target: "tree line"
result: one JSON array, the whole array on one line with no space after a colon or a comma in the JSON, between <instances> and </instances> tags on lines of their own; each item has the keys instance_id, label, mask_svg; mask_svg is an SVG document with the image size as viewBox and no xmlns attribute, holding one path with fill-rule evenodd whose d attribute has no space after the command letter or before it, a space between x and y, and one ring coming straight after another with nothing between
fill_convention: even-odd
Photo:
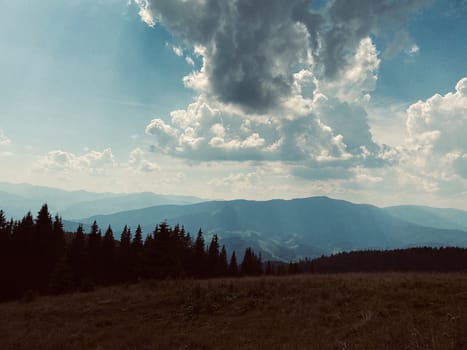
<instances>
[{"instance_id":1,"label":"tree line","mask_svg":"<svg viewBox=\"0 0 467 350\"><path fill-rule=\"evenodd\" d=\"M307 273L384 272L442 272L467 271L467 249L452 247L433 248L429 247L389 250L373 250L344 252L329 256L286 263L278 261L263 262L260 254L255 253L251 248L246 248L239 264L235 251L228 257L225 245L220 246L218 237L215 233L207 245L201 228L194 238L181 226L172 227L165 222L156 225L152 233L143 238L141 227L137 227L133 234L130 227L125 226L117 240L110 225L103 232L96 222L91 225L89 234L84 232L83 226L79 225L74 233L65 233L60 216L51 217L47 205L43 205L35 218L28 212L20 221L6 220L4 212L0 209L0 301L21 298L25 293L52 294L91 290L97 285L107 285L136 282L142 279L187 278L206 278L269 275L281 275Z\"/></svg>"},{"instance_id":2,"label":"tree line","mask_svg":"<svg viewBox=\"0 0 467 350\"><path fill-rule=\"evenodd\" d=\"M467 249L456 247L415 247L413 248L386 250L373 250L344 252L329 256L323 256L317 259L300 261L297 266L299 272L328 273L357 272L467 272Z\"/></svg>"},{"instance_id":3,"label":"tree line","mask_svg":"<svg viewBox=\"0 0 467 350\"><path fill-rule=\"evenodd\" d=\"M76 232L65 234L60 216L52 218L45 203L34 219L29 211L20 221L6 220L4 212L0 209L0 277L2 281L0 289L0 300L4 300L18 298L28 292L51 294L65 293L77 290L90 290L96 285L108 285L134 282L143 279L186 278L210 278L232 276L258 275L262 273L261 255L248 248L244 252L242 261L238 263L235 250L229 257L225 245L220 246L218 237L215 233L207 245L201 229L194 238L179 225L172 227L165 222L157 225L152 233L143 238L141 227L137 227L133 234L130 227L125 226L118 241L110 225L103 232L96 222L92 224L89 233L85 233L82 224L77 227Z\"/></svg>"}]
</instances>

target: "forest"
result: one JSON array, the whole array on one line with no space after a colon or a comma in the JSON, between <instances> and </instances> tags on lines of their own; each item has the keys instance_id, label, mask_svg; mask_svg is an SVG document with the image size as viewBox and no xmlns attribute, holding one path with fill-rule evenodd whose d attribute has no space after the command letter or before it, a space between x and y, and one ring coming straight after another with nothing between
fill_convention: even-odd
<instances>
[{"instance_id":1,"label":"forest","mask_svg":"<svg viewBox=\"0 0 467 350\"><path fill-rule=\"evenodd\" d=\"M45 203L35 219L29 211L21 220L6 220L4 212L0 209L0 277L2 281L0 300L18 299L28 293L41 294L60 294L75 291L91 291L96 286L134 283L141 280L156 279L210 278L311 273L373 272L440 271L467 271L467 249L454 247L440 248L424 247L382 251L376 250L345 252L326 257L300 260L296 262L262 261L261 255L250 248L245 249L239 262L235 251L228 255L225 245L220 246L218 234L213 234L210 242L206 242L201 228L194 237L180 225L172 227L165 222L156 225L152 233L144 237L140 225L133 232L126 225L117 240L110 226L103 232L95 221L88 234L80 224L74 232L65 232L60 216L52 217Z\"/></svg>"},{"instance_id":2,"label":"forest","mask_svg":"<svg viewBox=\"0 0 467 350\"><path fill-rule=\"evenodd\" d=\"M77 290L84 291L91 290L97 285L107 285L136 282L143 279L188 278L211 278L225 276L250 275L259 275L262 271L261 257L248 247L245 251L241 264L238 264L235 250L228 258L225 246L219 247L218 236L214 234L209 244L206 244L201 228L193 239L181 226L171 227L164 222L156 226L153 233L144 238L139 225L133 235L129 227L125 227L117 241L110 226L103 232L95 221L89 233L85 233L81 224L73 234L64 232L61 218L57 216L52 218L45 203L35 218L28 212L20 221L6 220L4 212L0 210L0 275L3 282L0 293L0 300L19 298L28 292L44 294L59 294Z\"/></svg>"}]
</instances>

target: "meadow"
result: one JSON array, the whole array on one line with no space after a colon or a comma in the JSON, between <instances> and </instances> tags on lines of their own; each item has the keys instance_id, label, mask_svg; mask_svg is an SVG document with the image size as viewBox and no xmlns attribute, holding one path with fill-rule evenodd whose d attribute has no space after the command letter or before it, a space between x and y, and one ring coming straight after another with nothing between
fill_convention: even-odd
<instances>
[{"instance_id":1,"label":"meadow","mask_svg":"<svg viewBox=\"0 0 467 350\"><path fill-rule=\"evenodd\" d=\"M0 304L0 349L458 349L467 348L467 274L416 274L386 273L378 274L303 275L294 276L254 277L230 279L147 281L136 284L106 287L100 287L93 291L56 296L42 296L26 295L22 300Z\"/></svg>"}]
</instances>

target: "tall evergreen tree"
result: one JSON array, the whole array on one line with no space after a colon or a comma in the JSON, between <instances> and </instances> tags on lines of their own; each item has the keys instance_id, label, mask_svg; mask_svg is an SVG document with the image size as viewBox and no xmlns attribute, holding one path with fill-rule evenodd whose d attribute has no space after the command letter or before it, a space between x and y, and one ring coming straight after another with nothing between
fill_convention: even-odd
<instances>
[{"instance_id":1,"label":"tall evergreen tree","mask_svg":"<svg viewBox=\"0 0 467 350\"><path fill-rule=\"evenodd\" d=\"M94 283L101 282L99 281L100 273L100 266L101 258L100 260L101 250L101 233L98 226L95 220L91 226L91 231L88 236L87 244L88 258L87 267L90 274L91 281Z\"/></svg>"},{"instance_id":2,"label":"tall evergreen tree","mask_svg":"<svg viewBox=\"0 0 467 350\"><path fill-rule=\"evenodd\" d=\"M47 204L44 204L38 213L35 228L35 233L33 241L35 248L33 252L34 265L32 266L34 273L32 277L33 285L36 286L39 291L44 292L47 290L51 274L56 264L55 247L55 243L53 231L53 225L51 216L49 213Z\"/></svg>"},{"instance_id":3,"label":"tall evergreen tree","mask_svg":"<svg viewBox=\"0 0 467 350\"><path fill-rule=\"evenodd\" d=\"M140 225L138 225L133 238L132 245L132 257L134 269L134 274L137 279L141 278L144 269L143 266L143 261L144 245L142 235L142 230Z\"/></svg>"},{"instance_id":4,"label":"tall evergreen tree","mask_svg":"<svg viewBox=\"0 0 467 350\"><path fill-rule=\"evenodd\" d=\"M66 244L65 239L63 225L61 217L60 218L57 214L54 219L53 226L54 255L55 264L49 282L49 291L55 294L64 293L73 289L73 277L71 267L67 258Z\"/></svg>"},{"instance_id":5,"label":"tall evergreen tree","mask_svg":"<svg viewBox=\"0 0 467 350\"><path fill-rule=\"evenodd\" d=\"M15 288L15 293L20 295L29 290L37 289L34 277L36 272L35 263L36 258L34 254L37 254L34 238L35 234L35 226L33 217L30 211L21 219L23 220L15 223L12 230L13 234L12 240L13 248L15 255L13 258L13 265L14 271L13 276Z\"/></svg>"},{"instance_id":6,"label":"tall evergreen tree","mask_svg":"<svg viewBox=\"0 0 467 350\"><path fill-rule=\"evenodd\" d=\"M12 297L15 293L14 282L13 247L14 249L11 234L11 229L8 224L5 217L4 212L0 209L0 278L3 282L2 283L2 288L0 288L0 300L6 299Z\"/></svg>"},{"instance_id":7,"label":"tall evergreen tree","mask_svg":"<svg viewBox=\"0 0 467 350\"><path fill-rule=\"evenodd\" d=\"M81 288L83 285L87 277L87 266L86 268L87 257L85 237L83 226L79 225L73 238L71 248L70 254L70 258L69 258L72 271L75 288Z\"/></svg>"},{"instance_id":8,"label":"tall evergreen tree","mask_svg":"<svg viewBox=\"0 0 467 350\"><path fill-rule=\"evenodd\" d=\"M200 277L206 275L206 262L205 243L202 231L200 227L194 245L193 259L194 271L195 276Z\"/></svg>"},{"instance_id":9,"label":"tall evergreen tree","mask_svg":"<svg viewBox=\"0 0 467 350\"><path fill-rule=\"evenodd\" d=\"M121 234L120 241L119 251L118 256L118 273L120 282L130 282L133 278L133 273L132 273L134 269L132 264L131 247L131 240L132 238L131 233L131 229L125 226Z\"/></svg>"},{"instance_id":10,"label":"tall evergreen tree","mask_svg":"<svg viewBox=\"0 0 467 350\"><path fill-rule=\"evenodd\" d=\"M53 226L53 238L55 246L55 257L56 261L57 261L62 258L62 256L66 254L66 249L65 234L63 226L62 219L60 216L56 215L54 219Z\"/></svg>"},{"instance_id":11,"label":"tall evergreen tree","mask_svg":"<svg viewBox=\"0 0 467 350\"><path fill-rule=\"evenodd\" d=\"M220 270L219 247L218 238L217 234L214 234L211 240L208 250L207 260L208 264L207 266L209 275L213 277L219 276L220 274Z\"/></svg>"},{"instance_id":12,"label":"tall evergreen tree","mask_svg":"<svg viewBox=\"0 0 467 350\"><path fill-rule=\"evenodd\" d=\"M227 254L226 250L225 245L222 245L221 251L219 257L219 267L220 275L225 276L228 274L228 267Z\"/></svg>"},{"instance_id":13,"label":"tall evergreen tree","mask_svg":"<svg viewBox=\"0 0 467 350\"><path fill-rule=\"evenodd\" d=\"M243 275L260 275L262 272L262 266L261 255L257 256L252 249L253 248L248 247L245 251L243 260L240 266L240 273Z\"/></svg>"},{"instance_id":14,"label":"tall evergreen tree","mask_svg":"<svg viewBox=\"0 0 467 350\"><path fill-rule=\"evenodd\" d=\"M116 267L115 246L115 242L112 229L110 225L109 225L104 235L102 242L101 258L102 264L102 282L105 284L110 284L115 282Z\"/></svg>"},{"instance_id":15,"label":"tall evergreen tree","mask_svg":"<svg viewBox=\"0 0 467 350\"><path fill-rule=\"evenodd\" d=\"M238 274L238 264L237 262L235 250L232 253L229 266L229 275L232 276L237 276Z\"/></svg>"}]
</instances>

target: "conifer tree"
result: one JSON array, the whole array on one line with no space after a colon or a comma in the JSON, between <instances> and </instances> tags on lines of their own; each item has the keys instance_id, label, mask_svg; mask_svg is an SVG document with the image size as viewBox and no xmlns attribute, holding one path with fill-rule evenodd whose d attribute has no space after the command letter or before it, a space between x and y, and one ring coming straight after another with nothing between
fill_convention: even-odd
<instances>
[{"instance_id":1,"label":"conifer tree","mask_svg":"<svg viewBox=\"0 0 467 350\"><path fill-rule=\"evenodd\" d=\"M144 246L142 236L142 230L140 225L138 225L133 238L132 245L132 256L134 268L134 273L137 279L141 277L142 272L143 268L143 256Z\"/></svg>"},{"instance_id":2,"label":"conifer tree","mask_svg":"<svg viewBox=\"0 0 467 350\"><path fill-rule=\"evenodd\" d=\"M54 219L53 226L53 237L55 245L55 258L57 262L64 256L66 252L66 248L65 235L63 227L62 219L60 216L56 215Z\"/></svg>"},{"instance_id":3,"label":"conifer tree","mask_svg":"<svg viewBox=\"0 0 467 350\"><path fill-rule=\"evenodd\" d=\"M194 244L194 250L193 254L194 266L194 270L195 276L200 277L204 276L206 273L205 268L206 262L205 243L202 230L201 231L201 227L198 232L197 237Z\"/></svg>"},{"instance_id":4,"label":"conifer tree","mask_svg":"<svg viewBox=\"0 0 467 350\"><path fill-rule=\"evenodd\" d=\"M39 291L43 292L47 290L51 274L55 266L56 258L54 253L55 249L55 242L53 232L53 225L51 216L49 213L47 204L45 204L41 207L36 220L35 233L33 241L34 247L33 255L34 263L32 267L34 273L32 277L32 283Z\"/></svg>"},{"instance_id":5,"label":"conifer tree","mask_svg":"<svg viewBox=\"0 0 467 350\"><path fill-rule=\"evenodd\" d=\"M13 265L17 268L13 275L14 285L16 286L15 293L21 295L29 290L37 289L34 278L36 271L34 264L36 259L35 254L37 254L34 240L35 232L35 226L33 217L30 211L21 219L23 220L15 223L12 229L13 234L12 241L14 254L13 261Z\"/></svg>"},{"instance_id":6,"label":"conifer tree","mask_svg":"<svg viewBox=\"0 0 467 350\"><path fill-rule=\"evenodd\" d=\"M87 242L88 260L87 267L90 274L91 281L94 283L100 282L98 277L100 277L100 272L99 274L100 266L101 233L98 226L95 220L91 226L91 232L89 233Z\"/></svg>"},{"instance_id":7,"label":"conifer tree","mask_svg":"<svg viewBox=\"0 0 467 350\"><path fill-rule=\"evenodd\" d=\"M105 284L110 284L115 282L116 267L115 254L115 243L112 229L110 225L109 225L104 235L102 242L102 282Z\"/></svg>"},{"instance_id":8,"label":"conifer tree","mask_svg":"<svg viewBox=\"0 0 467 350\"><path fill-rule=\"evenodd\" d=\"M229 266L229 275L232 276L237 276L238 274L238 264L237 262L235 250L232 253Z\"/></svg>"},{"instance_id":9,"label":"conifer tree","mask_svg":"<svg viewBox=\"0 0 467 350\"><path fill-rule=\"evenodd\" d=\"M120 242L119 252L118 257L118 268L119 280L122 282L129 282L133 279L132 273L133 269L131 255L131 230L125 225L121 235Z\"/></svg>"},{"instance_id":10,"label":"conifer tree","mask_svg":"<svg viewBox=\"0 0 467 350\"><path fill-rule=\"evenodd\" d=\"M13 277L14 270L13 259L13 254L14 254L12 241L11 232L5 217L4 212L0 209L0 279L2 282L2 288L0 288L0 300L6 299L15 295L14 287L14 281Z\"/></svg>"},{"instance_id":11,"label":"conifer tree","mask_svg":"<svg viewBox=\"0 0 467 350\"><path fill-rule=\"evenodd\" d=\"M208 249L208 254L207 258L208 266L208 272L210 276L215 277L220 275L220 268L219 249L218 238L217 234L214 234Z\"/></svg>"},{"instance_id":12,"label":"conifer tree","mask_svg":"<svg viewBox=\"0 0 467 350\"><path fill-rule=\"evenodd\" d=\"M247 247L249 248L246 248L243 260L240 266L240 273L243 275L260 275L262 272L262 262L261 255L257 256L252 249L253 248Z\"/></svg>"},{"instance_id":13,"label":"conifer tree","mask_svg":"<svg viewBox=\"0 0 467 350\"><path fill-rule=\"evenodd\" d=\"M222 276L226 276L228 273L228 267L227 254L226 250L225 245L222 245L221 251L219 257L219 267L220 275Z\"/></svg>"},{"instance_id":14,"label":"conifer tree","mask_svg":"<svg viewBox=\"0 0 467 350\"><path fill-rule=\"evenodd\" d=\"M81 288L87 276L86 261L87 261L84 230L82 225L79 225L73 238L71 247L70 256L70 263L72 271L75 288Z\"/></svg>"},{"instance_id":15,"label":"conifer tree","mask_svg":"<svg viewBox=\"0 0 467 350\"><path fill-rule=\"evenodd\" d=\"M57 214L54 219L53 226L54 257L54 267L50 277L49 286L48 285L49 291L55 294L64 293L73 290L73 277L72 272L66 252L66 245L62 220Z\"/></svg>"}]
</instances>

